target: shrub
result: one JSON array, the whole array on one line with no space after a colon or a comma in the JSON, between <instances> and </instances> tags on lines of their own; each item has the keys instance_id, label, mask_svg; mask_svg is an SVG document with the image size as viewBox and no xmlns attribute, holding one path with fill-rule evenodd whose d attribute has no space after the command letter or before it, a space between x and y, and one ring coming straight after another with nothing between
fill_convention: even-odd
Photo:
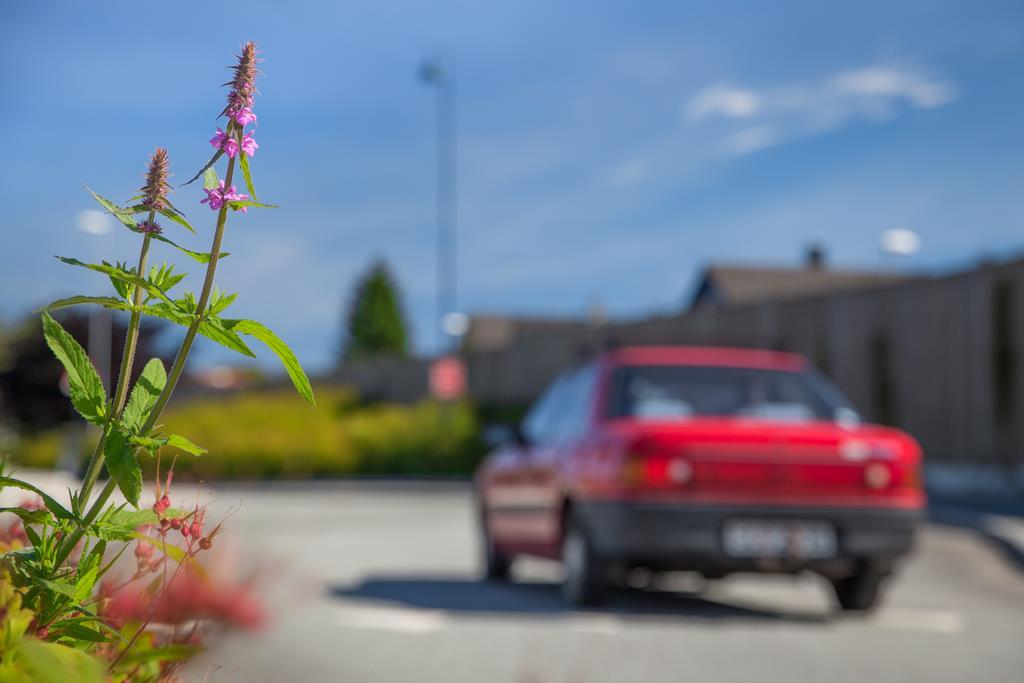
<instances>
[{"instance_id":1,"label":"shrub","mask_svg":"<svg viewBox=\"0 0 1024 683\"><path fill-rule=\"evenodd\" d=\"M231 479L297 478L362 475L457 475L471 473L482 451L478 440L479 424L475 411L469 403L449 404L425 401L410 405L386 404L360 404L355 393L349 389L317 387L319 409L312 412L301 398L285 390L206 398L170 406L161 421L170 433L187 433L208 450L200 457L179 457L175 467L176 475L206 480ZM28 466L49 466L56 460L62 439L55 431L22 440L14 453L14 460ZM148 475L156 464L150 458L142 462Z\"/></svg>"}]
</instances>

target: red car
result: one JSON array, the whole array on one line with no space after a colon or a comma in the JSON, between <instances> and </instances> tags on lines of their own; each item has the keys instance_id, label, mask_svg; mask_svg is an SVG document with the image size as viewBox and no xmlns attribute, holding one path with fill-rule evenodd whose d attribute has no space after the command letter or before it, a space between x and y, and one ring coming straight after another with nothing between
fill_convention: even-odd
<instances>
[{"instance_id":1,"label":"red car","mask_svg":"<svg viewBox=\"0 0 1024 683\"><path fill-rule=\"evenodd\" d=\"M519 428L502 435L476 475L486 574L490 579L506 579L516 555L532 555L563 560L563 595L574 604L595 603L613 578L636 566L654 571L689 570L716 579L732 572L816 572L830 580L841 608L862 611L877 604L882 583L912 546L925 503L920 474L921 449L909 435L895 429L863 424L842 394L798 355L768 351L693 347L621 348L560 376L534 405Z\"/></svg>"}]
</instances>

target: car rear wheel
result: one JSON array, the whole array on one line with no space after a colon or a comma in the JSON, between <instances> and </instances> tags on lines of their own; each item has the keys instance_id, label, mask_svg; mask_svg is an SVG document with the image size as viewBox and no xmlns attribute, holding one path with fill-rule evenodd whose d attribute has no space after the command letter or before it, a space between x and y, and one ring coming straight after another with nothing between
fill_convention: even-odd
<instances>
[{"instance_id":1,"label":"car rear wheel","mask_svg":"<svg viewBox=\"0 0 1024 683\"><path fill-rule=\"evenodd\" d=\"M848 611L868 611L877 606L881 597L882 584L886 574L877 568L865 564L859 568L855 574L845 578L831 580L837 601L842 609Z\"/></svg>"},{"instance_id":2,"label":"car rear wheel","mask_svg":"<svg viewBox=\"0 0 1024 683\"><path fill-rule=\"evenodd\" d=\"M585 530L576 516L570 513L563 536L562 549L562 557L564 572L562 587L563 597L572 604L581 606L597 604L603 599L607 582L604 565L594 550Z\"/></svg>"}]
</instances>

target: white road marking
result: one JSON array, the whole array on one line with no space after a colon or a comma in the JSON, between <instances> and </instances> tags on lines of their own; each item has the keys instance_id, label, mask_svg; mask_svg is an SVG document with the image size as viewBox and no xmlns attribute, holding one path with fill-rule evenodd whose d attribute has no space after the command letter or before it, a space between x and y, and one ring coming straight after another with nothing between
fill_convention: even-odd
<instances>
[{"instance_id":1,"label":"white road marking","mask_svg":"<svg viewBox=\"0 0 1024 683\"><path fill-rule=\"evenodd\" d=\"M341 626L348 628L385 631L418 635L439 631L447 626L449 620L443 612L389 607L363 607L345 606L339 611L338 622Z\"/></svg>"},{"instance_id":2,"label":"white road marking","mask_svg":"<svg viewBox=\"0 0 1024 683\"><path fill-rule=\"evenodd\" d=\"M867 622L874 626L889 628L949 634L956 634L964 631L965 623L962 614L951 611L911 609L890 607L881 609Z\"/></svg>"}]
</instances>

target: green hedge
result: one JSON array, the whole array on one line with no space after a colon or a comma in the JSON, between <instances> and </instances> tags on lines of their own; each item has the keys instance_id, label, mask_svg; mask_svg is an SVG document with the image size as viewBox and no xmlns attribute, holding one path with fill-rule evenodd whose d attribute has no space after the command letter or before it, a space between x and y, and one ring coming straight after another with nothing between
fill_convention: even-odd
<instances>
[{"instance_id":1,"label":"green hedge","mask_svg":"<svg viewBox=\"0 0 1024 683\"><path fill-rule=\"evenodd\" d=\"M478 420L472 406L467 403L447 405L429 401L408 405L386 404L361 404L353 391L322 387L317 390L318 407L314 410L292 391L261 392L194 400L172 406L161 420L166 432L182 434L209 451L198 458L179 452L175 469L177 476L211 479L297 478L375 474L469 474L481 455ZM55 462L61 439L51 432L20 440L13 451L14 461L28 466L48 466ZM164 458L174 457L174 449L165 449ZM151 472L155 463L147 462L146 467Z\"/></svg>"}]
</instances>

